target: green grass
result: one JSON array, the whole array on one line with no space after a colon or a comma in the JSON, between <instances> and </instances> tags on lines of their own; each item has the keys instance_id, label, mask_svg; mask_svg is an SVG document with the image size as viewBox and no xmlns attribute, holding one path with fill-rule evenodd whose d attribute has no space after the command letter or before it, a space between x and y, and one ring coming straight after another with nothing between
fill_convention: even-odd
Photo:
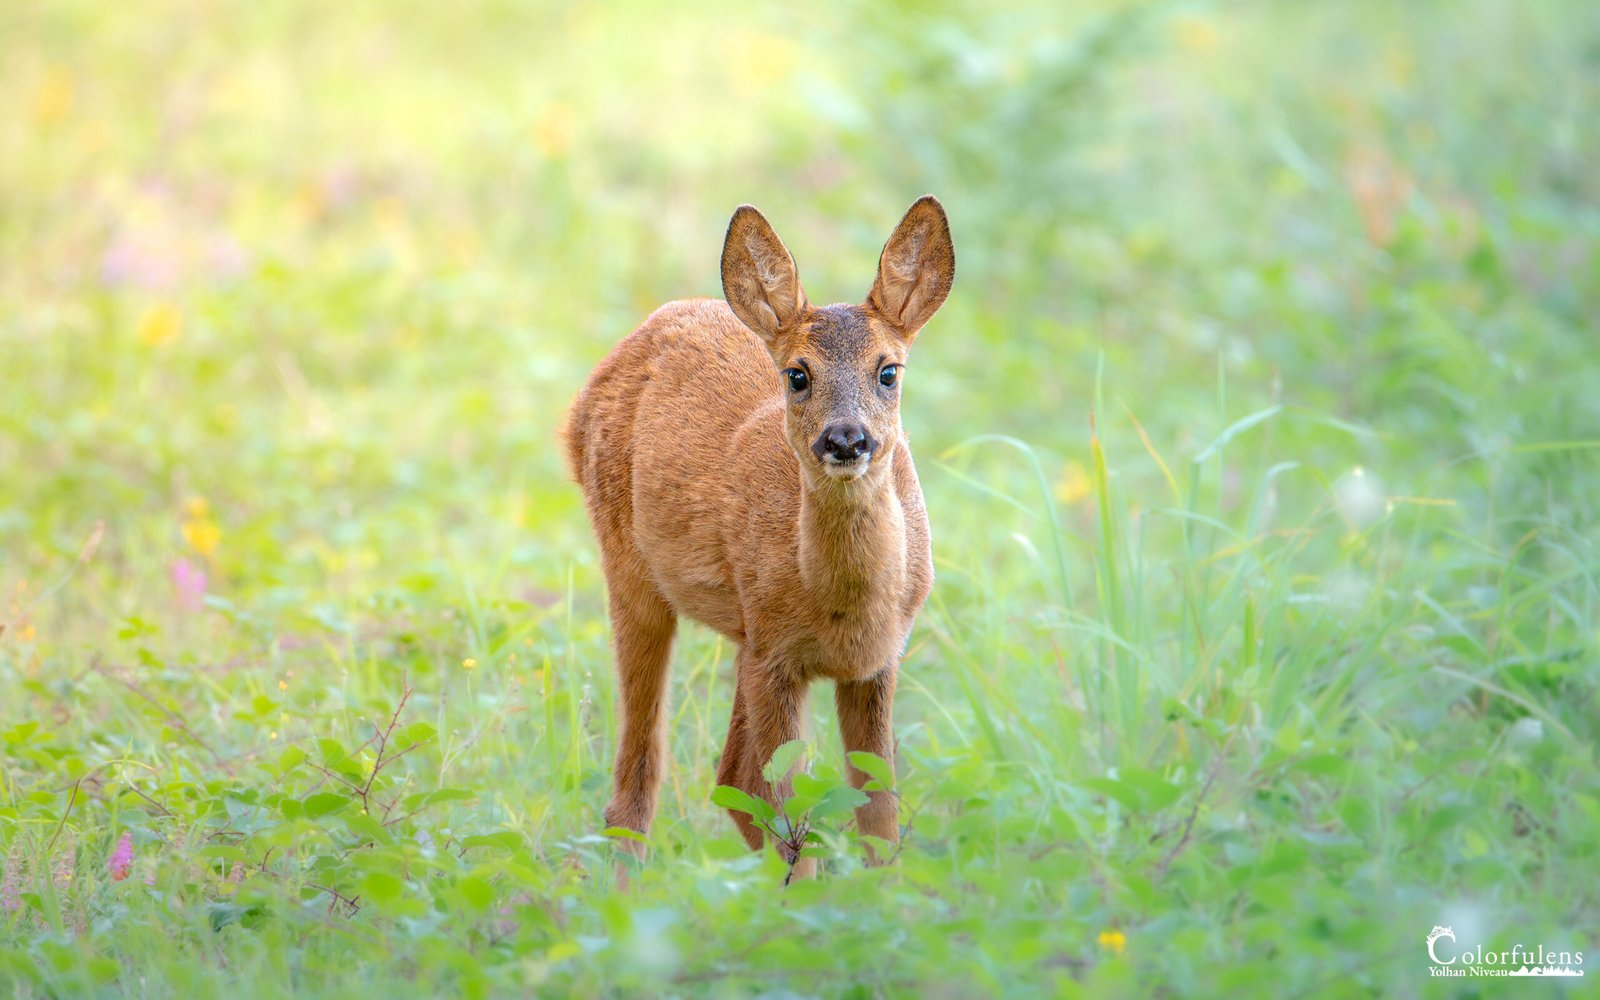
<instances>
[{"instance_id":1,"label":"green grass","mask_svg":"<svg viewBox=\"0 0 1600 1000\"><path fill-rule=\"evenodd\" d=\"M1585 4L1156 4L753 7L655 6L113 5L52 0L0 16L0 993L25 997L470 995L1227 996L1495 995L1503 984L1430 978L1424 935L1449 924L1461 949L1539 945L1600 955L1600 340L1600 24ZM706 629L686 627L673 662L670 769L646 866L629 894L612 888L613 842L601 833L615 730L602 575L554 433L590 366L661 301L715 291L722 227L738 202L758 203L787 239L814 301L861 298L882 240L911 199L931 189L950 209L960 264L955 292L912 356L904 405L934 526L937 585L912 639L896 704L904 846L893 866L867 870L849 836L834 839L822 879L785 888L774 854L750 855L710 796L731 696L731 649ZM825 690L811 725L820 773L842 766ZM134 852L125 880L109 867L125 834ZM1592 976L1546 988L1592 993Z\"/></svg>"}]
</instances>

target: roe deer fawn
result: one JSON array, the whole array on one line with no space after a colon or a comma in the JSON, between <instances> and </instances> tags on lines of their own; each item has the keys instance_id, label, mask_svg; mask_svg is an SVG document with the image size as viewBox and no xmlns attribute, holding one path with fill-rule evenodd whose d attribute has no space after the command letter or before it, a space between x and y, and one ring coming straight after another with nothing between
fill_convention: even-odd
<instances>
[{"instance_id":1,"label":"roe deer fawn","mask_svg":"<svg viewBox=\"0 0 1600 1000\"><path fill-rule=\"evenodd\" d=\"M771 788L761 772L776 747L801 735L805 694L814 678L834 680L839 726L846 751L869 751L892 763L891 709L898 663L932 583L930 536L924 503L898 412L906 357L916 333L944 303L956 266L946 214L937 199L927 195L913 204L886 244L866 303L814 307L805 296L791 255L765 218L748 204L735 211L726 234L720 269L725 300L681 300L660 307L597 366L572 408L567 429L569 457L599 543L607 586L622 717L607 824L648 832L665 764L666 681L677 616L694 617L737 643L735 696L717 781L777 804L789 781ZM856 812L860 831L893 842L899 838L893 794L877 790ZM743 813L731 815L751 849L760 849L763 835ZM814 859L793 857L779 844L796 877L814 875ZM859 788L868 777L852 767L849 779ZM626 841L623 847L643 858L643 846Z\"/></svg>"}]
</instances>

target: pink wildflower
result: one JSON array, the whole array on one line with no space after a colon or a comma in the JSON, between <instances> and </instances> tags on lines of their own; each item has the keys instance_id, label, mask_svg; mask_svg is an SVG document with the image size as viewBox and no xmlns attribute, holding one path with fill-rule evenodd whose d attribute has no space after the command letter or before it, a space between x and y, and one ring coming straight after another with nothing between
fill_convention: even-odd
<instances>
[{"instance_id":1,"label":"pink wildflower","mask_svg":"<svg viewBox=\"0 0 1600 1000\"><path fill-rule=\"evenodd\" d=\"M125 831L121 836L111 857L108 865L112 881L122 881L129 876L132 866L134 854L131 834Z\"/></svg>"},{"instance_id":2,"label":"pink wildflower","mask_svg":"<svg viewBox=\"0 0 1600 1000\"><path fill-rule=\"evenodd\" d=\"M203 600L207 592L208 580L204 570L188 559L180 558L173 561L170 567L170 576L181 609L190 612L198 612L204 609Z\"/></svg>"}]
</instances>

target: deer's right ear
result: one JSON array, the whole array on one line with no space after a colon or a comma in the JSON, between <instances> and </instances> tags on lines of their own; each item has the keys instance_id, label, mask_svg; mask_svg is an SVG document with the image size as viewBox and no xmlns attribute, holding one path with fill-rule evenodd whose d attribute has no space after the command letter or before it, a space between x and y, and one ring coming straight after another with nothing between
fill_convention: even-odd
<instances>
[{"instance_id":1,"label":"deer's right ear","mask_svg":"<svg viewBox=\"0 0 1600 1000\"><path fill-rule=\"evenodd\" d=\"M721 278L726 301L740 320L770 346L782 329L790 324L804 311L806 300L792 257L769 223L752 205L742 205L736 210L729 224L721 260Z\"/></svg>"}]
</instances>

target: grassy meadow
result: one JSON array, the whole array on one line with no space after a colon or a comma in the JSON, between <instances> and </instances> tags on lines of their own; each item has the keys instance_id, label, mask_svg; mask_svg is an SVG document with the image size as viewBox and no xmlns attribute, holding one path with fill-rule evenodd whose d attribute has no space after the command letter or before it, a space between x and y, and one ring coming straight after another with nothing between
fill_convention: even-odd
<instances>
[{"instance_id":1,"label":"grassy meadow","mask_svg":"<svg viewBox=\"0 0 1600 1000\"><path fill-rule=\"evenodd\" d=\"M1471 996L1595 994L1600 914L1600 15L1583 2L1119 3L672 4L43 2L0 9L0 995L23 997L724 996L812 997ZM902 405L933 523L937 581L902 667L896 710L902 846L891 866L869 869L849 824L818 819L823 877L784 888L775 853L750 854L711 794L731 701L731 648L699 625L682 628L671 677L670 764L646 864L627 893L612 884L617 834L603 830L616 728L602 573L555 434L589 368L662 301L720 293L717 259L732 208L755 202L785 237L813 301L861 301L883 241L912 199L931 190L950 212L959 263L954 294L913 351ZM1439 954L1538 946L1586 953L1588 977L1531 984L1433 977L1425 940L1434 925L1453 928ZM811 702L816 788L837 784L841 754L825 685Z\"/></svg>"}]
</instances>

